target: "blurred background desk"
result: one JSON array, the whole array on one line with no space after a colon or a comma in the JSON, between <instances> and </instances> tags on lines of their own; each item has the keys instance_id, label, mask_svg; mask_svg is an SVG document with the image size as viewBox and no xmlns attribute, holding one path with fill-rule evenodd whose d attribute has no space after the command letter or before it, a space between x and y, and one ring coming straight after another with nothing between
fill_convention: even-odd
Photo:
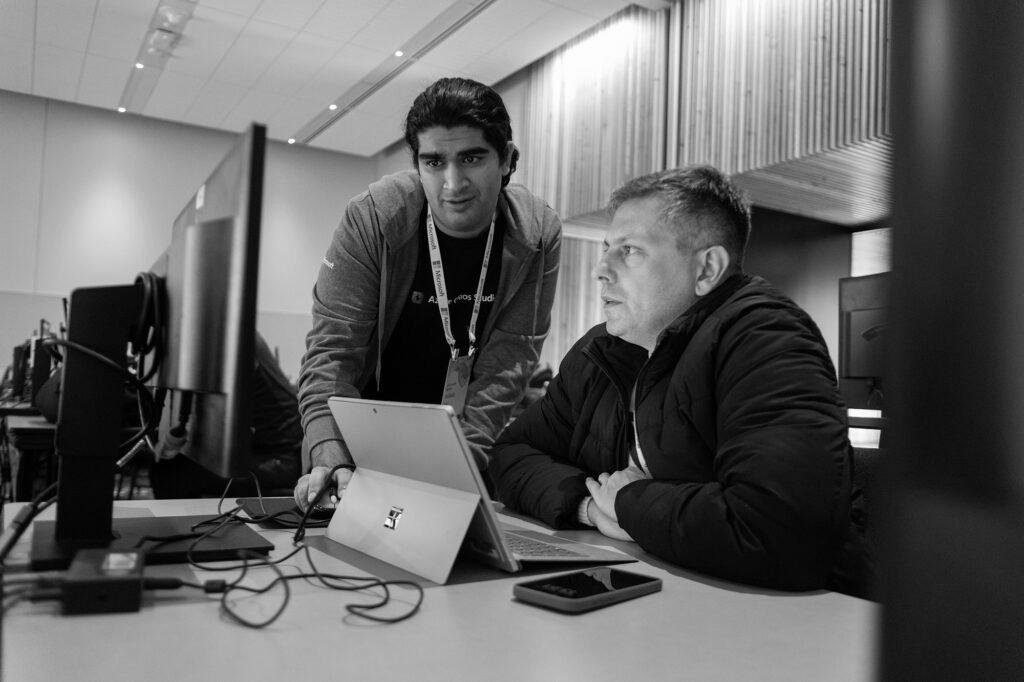
<instances>
[{"instance_id":1,"label":"blurred background desk","mask_svg":"<svg viewBox=\"0 0 1024 682\"><path fill-rule=\"evenodd\" d=\"M3 625L3 678L23 682L69 679L176 681L187 679L450 680L625 680L641 675L650 680L868 680L873 678L878 604L831 592L779 593L726 583L659 562L628 543L616 543L592 531L565 532L568 537L628 549L642 561L622 568L659 577L664 581L663 591L575 617L548 611L511 600L513 584L537 573L510 575L469 562L458 562L447 585L420 581L426 590L421 610L406 621L386 626L348 616L344 604L376 601L369 594L329 591L309 581L291 581L291 600L280 619L261 631L241 626L220 615L218 597L192 589L147 593L140 613L62 617L57 602L20 602L6 615ZM320 571L397 578L368 558L323 538L317 529L306 539ZM216 499L115 502L121 515L210 513L216 508ZM266 616L279 606L282 594L278 588L265 595L238 597L236 606ZM277 546L272 556L281 558L291 547L291 530L261 530ZM182 566L147 567L147 575L178 575L191 580L192 569ZM273 578L270 568L251 569L246 580L261 586ZM402 609L416 596L409 588L390 589ZM238 574L195 571L197 579L232 579ZM283 571L294 572L306 564L301 554L287 561ZM8 566L26 555L28 538L22 538ZM529 525L517 518L504 517L511 524ZM17 510L9 507L4 516L9 520Z\"/></svg>"},{"instance_id":2,"label":"blurred background desk","mask_svg":"<svg viewBox=\"0 0 1024 682\"><path fill-rule=\"evenodd\" d=\"M39 416L11 415L4 419L5 437L10 449L8 453L10 469L11 498L15 501L28 501L48 485L57 480L57 465L54 447L56 425Z\"/></svg>"}]
</instances>

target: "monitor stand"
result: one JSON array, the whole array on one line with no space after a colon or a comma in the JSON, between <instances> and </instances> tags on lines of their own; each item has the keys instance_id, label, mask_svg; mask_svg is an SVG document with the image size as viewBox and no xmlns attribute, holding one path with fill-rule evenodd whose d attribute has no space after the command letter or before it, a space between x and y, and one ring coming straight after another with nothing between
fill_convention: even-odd
<instances>
[{"instance_id":1,"label":"monitor stand","mask_svg":"<svg viewBox=\"0 0 1024 682\"><path fill-rule=\"evenodd\" d=\"M191 532L191 526L206 517L153 517L113 519L114 476L121 438L125 378L114 368L75 348L66 348L55 445L59 463L56 522L35 522L30 560L34 570L66 569L77 550L87 548L137 549L140 537L158 537ZM85 288L72 291L68 323L68 340L102 355L126 368L126 350L139 320L145 289L138 281L133 285ZM237 559L239 548L266 554L273 546L250 528L233 522L217 532L216 536L200 543L192 558L207 561ZM187 563L187 550L195 538L164 544L145 542L146 563Z\"/></svg>"}]
</instances>

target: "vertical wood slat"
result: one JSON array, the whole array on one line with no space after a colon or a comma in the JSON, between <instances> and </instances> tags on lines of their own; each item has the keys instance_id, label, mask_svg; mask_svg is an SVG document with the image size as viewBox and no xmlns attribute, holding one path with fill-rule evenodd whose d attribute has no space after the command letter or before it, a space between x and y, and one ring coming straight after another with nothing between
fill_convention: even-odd
<instances>
[{"instance_id":1,"label":"vertical wood slat","mask_svg":"<svg viewBox=\"0 0 1024 682\"><path fill-rule=\"evenodd\" d=\"M889 0L677 0L682 16L678 147L679 163L712 163L728 173L740 173L891 135L888 119Z\"/></svg>"},{"instance_id":2,"label":"vertical wood slat","mask_svg":"<svg viewBox=\"0 0 1024 682\"><path fill-rule=\"evenodd\" d=\"M668 11L653 12L633 5L528 67L527 84L528 112L522 127L523 163L516 179L541 196L563 217L598 211L606 203L610 192L628 179L660 168L664 159L666 66Z\"/></svg>"}]
</instances>

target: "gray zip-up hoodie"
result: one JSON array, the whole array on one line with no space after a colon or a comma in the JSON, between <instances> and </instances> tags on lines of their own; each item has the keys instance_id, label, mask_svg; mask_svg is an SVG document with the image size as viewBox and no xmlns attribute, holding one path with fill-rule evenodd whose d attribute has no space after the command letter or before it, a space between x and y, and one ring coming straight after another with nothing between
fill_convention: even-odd
<instances>
[{"instance_id":1,"label":"gray zip-up hoodie","mask_svg":"<svg viewBox=\"0 0 1024 682\"><path fill-rule=\"evenodd\" d=\"M326 404L330 395L357 397L372 378L381 376L380 359L394 329L410 289L420 254L417 233L426 200L417 172L407 171L384 177L350 201L323 260L313 292L313 321L299 378L299 397L304 431L303 466L308 469L310 449L327 440L343 440ZM555 211L521 185L509 184L502 191L497 205L506 222L498 291L482 335L464 412L463 429L482 470L487 467L487 451L523 394L549 328L559 262L561 226Z\"/></svg>"}]
</instances>

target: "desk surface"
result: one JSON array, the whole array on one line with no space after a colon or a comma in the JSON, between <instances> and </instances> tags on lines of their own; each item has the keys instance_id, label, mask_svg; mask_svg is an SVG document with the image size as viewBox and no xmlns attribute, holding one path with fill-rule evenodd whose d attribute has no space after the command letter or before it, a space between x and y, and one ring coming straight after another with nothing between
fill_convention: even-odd
<instances>
[{"instance_id":1,"label":"desk surface","mask_svg":"<svg viewBox=\"0 0 1024 682\"><path fill-rule=\"evenodd\" d=\"M665 564L634 549L641 561L622 568L663 578L663 591L586 614L569 617L511 600L513 583L539 573L513 575L459 561L447 586L422 581L426 592L420 612L401 624L375 624L347 615L343 604L374 601L368 596L326 590L304 581L292 581L291 601L282 616L267 629L255 630L237 624L220 615L218 598L190 589L147 594L140 613L63 617L58 602L20 602L2 622L3 679L24 681L61 679L177 681L185 679L444 680L629 680L641 673L646 680L868 680L873 674L879 605L832 592L776 593L721 582ZM314 562L321 571L367 574L364 569L386 570L311 531ZM213 500L118 502L118 515L209 514L217 503ZM270 615L280 604L279 593L238 599L240 606ZM291 547L291 530L264 530L280 557ZM182 566L148 567L146 575L175 575L192 580L191 569ZM592 531L564 533L578 540L627 548ZM26 534L7 563L15 564L27 554ZM251 570L254 585L271 580L270 568ZM231 578L237 574L194 571L196 579ZM391 588L395 598L410 601L415 593L406 588ZM7 505L5 520L12 518L16 505ZM305 566L297 555L289 565Z\"/></svg>"}]
</instances>

